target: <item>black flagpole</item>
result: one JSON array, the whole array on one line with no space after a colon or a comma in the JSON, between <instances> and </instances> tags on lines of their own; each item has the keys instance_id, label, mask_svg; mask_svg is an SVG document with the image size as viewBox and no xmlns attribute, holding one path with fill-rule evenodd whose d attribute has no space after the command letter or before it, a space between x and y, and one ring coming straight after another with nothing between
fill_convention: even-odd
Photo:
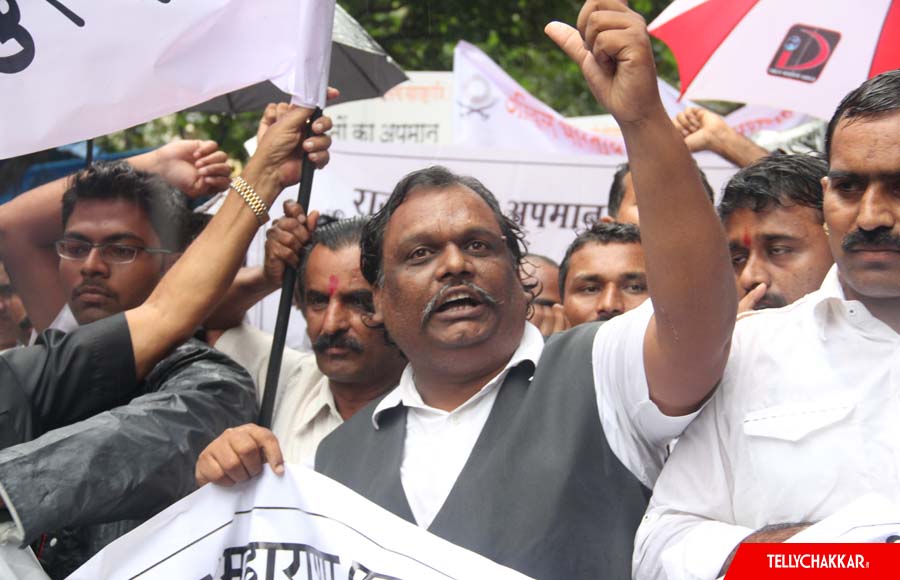
<instances>
[{"instance_id":1,"label":"black flagpole","mask_svg":"<svg viewBox=\"0 0 900 580\"><path fill-rule=\"evenodd\" d=\"M85 168L89 168L93 162L94 152L94 140L89 138L86 142Z\"/></svg>"},{"instance_id":2,"label":"black flagpole","mask_svg":"<svg viewBox=\"0 0 900 580\"><path fill-rule=\"evenodd\" d=\"M277 391L281 365L286 336L292 304L293 291L296 281L297 271L291 267L286 267L284 274L279 306L267 371L265 389L258 422L260 426L271 428L272 419ZM304 149L302 160L302 172L298 198L298 202L308 215L310 198L315 166L308 158L308 154ZM310 118L307 134L312 134L311 128L314 121L322 116L322 109L317 107Z\"/></svg>"}]
</instances>

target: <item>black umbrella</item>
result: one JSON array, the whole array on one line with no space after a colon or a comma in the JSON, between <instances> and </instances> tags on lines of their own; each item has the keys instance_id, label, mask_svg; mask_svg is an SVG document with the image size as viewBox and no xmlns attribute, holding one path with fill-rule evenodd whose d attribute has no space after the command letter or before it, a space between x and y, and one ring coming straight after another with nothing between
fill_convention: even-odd
<instances>
[{"instance_id":1,"label":"black umbrella","mask_svg":"<svg viewBox=\"0 0 900 580\"><path fill-rule=\"evenodd\" d=\"M342 8L336 4L333 27L331 64L329 74L329 85L338 89L342 95L328 104L367 99L380 96L396 85L408 79L405 73L359 23ZM215 113L235 113L262 110L270 102L290 102L290 97L268 80L212 99L188 109L188 111Z\"/></svg>"}]
</instances>

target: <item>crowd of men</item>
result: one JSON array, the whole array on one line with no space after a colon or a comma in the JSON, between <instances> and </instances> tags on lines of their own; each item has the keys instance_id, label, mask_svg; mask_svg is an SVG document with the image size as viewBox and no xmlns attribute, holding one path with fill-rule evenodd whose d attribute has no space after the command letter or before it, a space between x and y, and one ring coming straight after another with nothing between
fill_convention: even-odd
<instances>
[{"instance_id":1,"label":"crowd of men","mask_svg":"<svg viewBox=\"0 0 900 580\"><path fill-rule=\"evenodd\" d=\"M480 181L437 166L402 177L382 209L366 218L334 219L289 203L267 232L265 266L239 270L242 255L278 192L299 179L298 144L320 168L328 161L330 118L320 118L304 141L305 111L272 104L261 119L258 150L237 179L214 143L185 141L40 187L0 207L0 255L10 276L0 275L0 376L0 542L30 545L50 577L63 578L105 545L202 484L233 485L256 477L267 462L279 474L287 463L305 463L419 527L535 578L716 578L725 572L741 542L783 541L872 491L895 500L900 479L897 391L900 375L900 70L877 75L846 96L828 126L824 155L769 153L733 131L715 113L693 108L669 120L659 99L652 50L642 17L616 0L588 0L575 27L553 22L545 31L581 69L590 92L619 122L629 153L609 192L609 217L577 235L560 260L527 253L525 234ZM284 352L271 430L255 424L273 338L243 321L247 309L280 286L287 267L299 272L293 301L305 319L312 352ZM690 155L708 149L740 166L719 200ZM192 218L185 200L229 187L233 190L208 225ZM42 335L34 346L21 347L32 327Z\"/></svg>"}]
</instances>

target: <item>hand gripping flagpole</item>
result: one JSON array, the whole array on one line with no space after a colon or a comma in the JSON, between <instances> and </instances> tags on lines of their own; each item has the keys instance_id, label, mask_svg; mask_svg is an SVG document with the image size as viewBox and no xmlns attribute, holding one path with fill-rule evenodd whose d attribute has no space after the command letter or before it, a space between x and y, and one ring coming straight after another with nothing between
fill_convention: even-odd
<instances>
[{"instance_id":1,"label":"hand gripping flagpole","mask_svg":"<svg viewBox=\"0 0 900 580\"><path fill-rule=\"evenodd\" d=\"M289 266L285 268L277 317L267 371L264 394L258 422L260 426L271 428L275 401L277 396L278 382L292 304L293 291L297 277L297 270ZM302 170L298 198L298 202L308 215L315 165L308 157L308 153L304 149L302 157ZM317 107L308 121L307 130L304 138L312 134L312 123L323 115L321 108Z\"/></svg>"}]
</instances>

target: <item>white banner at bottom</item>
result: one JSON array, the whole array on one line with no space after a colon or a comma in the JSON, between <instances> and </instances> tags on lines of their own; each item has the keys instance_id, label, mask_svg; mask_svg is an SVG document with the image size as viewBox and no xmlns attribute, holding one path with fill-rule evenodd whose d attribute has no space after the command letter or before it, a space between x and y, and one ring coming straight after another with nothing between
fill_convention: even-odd
<instances>
[{"instance_id":1,"label":"white banner at bottom","mask_svg":"<svg viewBox=\"0 0 900 580\"><path fill-rule=\"evenodd\" d=\"M390 513L334 481L302 466L289 466L283 476L276 476L267 466L263 476L231 488L208 485L175 504L97 554L69 578L73 579L198 580L286 579L307 580L432 580L465 579L522 580L528 577L497 564L477 554L454 545Z\"/></svg>"}]
</instances>

